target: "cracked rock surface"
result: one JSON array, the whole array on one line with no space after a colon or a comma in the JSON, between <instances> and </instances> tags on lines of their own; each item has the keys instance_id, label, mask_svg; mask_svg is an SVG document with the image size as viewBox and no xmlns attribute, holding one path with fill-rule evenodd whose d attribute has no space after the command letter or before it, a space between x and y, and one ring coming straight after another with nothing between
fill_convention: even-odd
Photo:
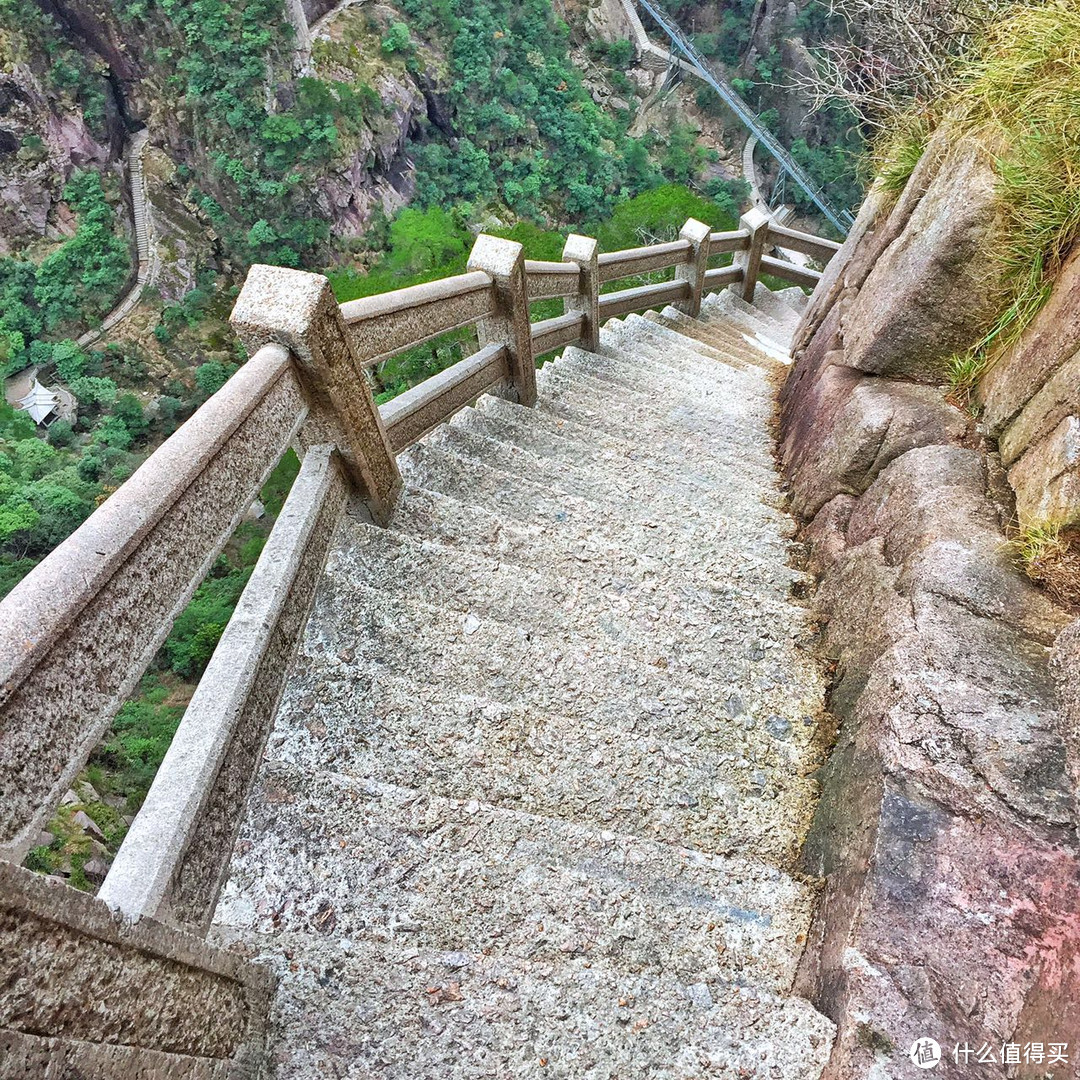
<instances>
[{"instance_id":1,"label":"cracked rock surface","mask_svg":"<svg viewBox=\"0 0 1080 1080\"><path fill-rule=\"evenodd\" d=\"M820 884L793 871L816 805L824 679L810 651L812 617L794 598L808 583L789 563L791 530L772 460L773 377L804 299L788 291L749 307L725 292L695 321L673 310L608 322L597 354L572 348L538 372L539 401L533 410L487 395L400 457L408 491L388 530L350 513L339 530L256 782L215 919L215 937L238 943L279 977L271 1031L271 1073L278 1078L493 1078L818 1080L830 1054L834 1025L791 991Z\"/></svg>"}]
</instances>

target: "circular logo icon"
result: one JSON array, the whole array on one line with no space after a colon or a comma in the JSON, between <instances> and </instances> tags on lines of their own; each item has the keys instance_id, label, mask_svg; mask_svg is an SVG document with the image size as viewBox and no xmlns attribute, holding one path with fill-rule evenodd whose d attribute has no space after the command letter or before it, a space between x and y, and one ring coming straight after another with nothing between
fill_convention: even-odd
<instances>
[{"instance_id":1,"label":"circular logo icon","mask_svg":"<svg viewBox=\"0 0 1080 1080\"><path fill-rule=\"evenodd\" d=\"M912 1063L921 1069L932 1069L937 1067L941 1060L941 1047L934 1039L924 1037L918 1039L912 1044L909 1055Z\"/></svg>"}]
</instances>

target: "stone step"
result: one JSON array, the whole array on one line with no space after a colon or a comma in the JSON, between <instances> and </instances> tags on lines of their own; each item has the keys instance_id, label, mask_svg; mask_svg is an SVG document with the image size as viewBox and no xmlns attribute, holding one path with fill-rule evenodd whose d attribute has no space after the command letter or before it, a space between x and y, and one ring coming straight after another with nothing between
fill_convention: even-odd
<instances>
[{"instance_id":1,"label":"stone step","mask_svg":"<svg viewBox=\"0 0 1080 1080\"><path fill-rule=\"evenodd\" d=\"M717 357L707 355L710 349L694 338L680 333L658 333L656 322L642 315L630 314L623 322L604 327L623 341L624 347L637 352L640 345L643 354L652 357L663 357L678 369L685 365L689 356L705 362L712 378L716 378ZM772 396L772 388L760 366L745 359L750 352L759 353L768 360L768 355L755 339L750 341L744 336L732 344L726 355L720 358L721 377L727 383L737 383L743 393L766 399ZM733 369L738 373L734 379L726 379L727 369ZM734 355L739 359L734 363L729 362L728 356ZM733 339L737 331L727 329Z\"/></svg>"},{"instance_id":2,"label":"stone step","mask_svg":"<svg viewBox=\"0 0 1080 1080\"><path fill-rule=\"evenodd\" d=\"M725 455L738 451L742 458L768 468L771 461L770 449L762 444L761 431L768 432L772 406L735 394L727 395L716 393L709 395L709 407L642 395L634 398L612 394L601 374L584 375L573 363L573 354L555 364L546 366L537 373L538 410L613 434L633 430L645 441L661 438L682 446L686 454L704 462L710 460L710 447L723 447Z\"/></svg>"},{"instance_id":3,"label":"stone step","mask_svg":"<svg viewBox=\"0 0 1080 1080\"><path fill-rule=\"evenodd\" d=\"M541 410L523 408L494 395L483 395L474 407L482 415L513 423L516 429L535 430L535 434L523 438L523 443L558 438L590 456L600 455L611 461L623 461L687 478L689 483L711 485L719 477L729 476L734 465L745 463L747 455L738 448L717 447L717 453L709 457L688 455L686 442L669 431L654 432L648 439L628 439L625 432L601 430L585 420L575 420L565 416L555 416ZM575 360L563 356L558 363L559 370L575 372ZM603 380L598 378L586 388L597 391ZM754 456L758 462L769 460L768 454L758 453ZM775 466L767 470L775 484Z\"/></svg>"},{"instance_id":4,"label":"stone step","mask_svg":"<svg viewBox=\"0 0 1080 1080\"><path fill-rule=\"evenodd\" d=\"M492 418L474 409L464 409L446 424L446 431L428 438L428 445L449 448L448 439L464 433L497 445L493 451L476 445L474 459L511 473L521 472L556 489L603 502L629 489L635 499L643 490L653 492L653 497L678 503L692 502L697 507L711 504L718 514L730 516L732 503L724 501L729 495L752 512L758 504L781 510L787 501L771 468L760 462L728 459L726 472L707 475L689 469L687 463L645 456L631 458L608 451L598 451L550 434L527 420L517 426ZM732 484L731 465L738 460L742 470L760 475L760 491L747 497L744 485ZM468 445L462 445L463 456L470 456Z\"/></svg>"},{"instance_id":5,"label":"stone step","mask_svg":"<svg viewBox=\"0 0 1080 1080\"><path fill-rule=\"evenodd\" d=\"M791 286L786 288L775 291L774 295L784 300L788 305L801 318L810 303L810 297L800 286Z\"/></svg>"},{"instance_id":6,"label":"stone step","mask_svg":"<svg viewBox=\"0 0 1080 1080\"><path fill-rule=\"evenodd\" d=\"M631 974L585 957L550 963L523 961L468 948L438 953L400 944L314 933L246 936L251 954L278 975L278 991L271 1019L276 1080L320 1080L341 1076L388 1080L506 1078L517 1080L611 1080L615 1077L684 1080L706 1075L722 1080L818 1080L829 1058L836 1027L805 1001L733 984L687 983L671 975Z\"/></svg>"},{"instance_id":7,"label":"stone step","mask_svg":"<svg viewBox=\"0 0 1080 1080\"><path fill-rule=\"evenodd\" d=\"M581 468L635 472L646 484L656 474L668 481L675 476L690 489L716 490L720 479L729 477L734 464L756 470L771 499L779 489L773 467L747 461L745 455L721 449L713 460L689 459L681 442L670 443L659 439L631 441L584 424L554 417L534 409L527 409L493 395L483 395L472 410L466 410L449 422L464 424L500 437L541 456L563 461L577 454ZM568 370L573 370L571 361L560 361Z\"/></svg>"},{"instance_id":8,"label":"stone step","mask_svg":"<svg viewBox=\"0 0 1080 1080\"><path fill-rule=\"evenodd\" d=\"M613 643L649 655L662 643L691 657L694 651L707 651L725 641L743 642L749 655L758 641L791 642L810 637L812 620L808 611L785 600L758 595L754 589L718 582L708 589L697 582L611 576L608 587L601 586L603 579L576 572L573 559L553 570L491 559L476 551L461 552L438 542L410 537L354 519L343 523L325 572L347 583L350 574L361 586L392 591L398 599L434 604L453 610L559 634L573 632L579 639Z\"/></svg>"},{"instance_id":9,"label":"stone step","mask_svg":"<svg viewBox=\"0 0 1080 1080\"><path fill-rule=\"evenodd\" d=\"M467 490L451 496L430 488L408 487L390 524L394 531L461 550L474 550L492 559L542 569L561 563L566 572L589 581L598 588L656 586L662 580L670 590L703 589L726 595L746 595L749 590L781 601L809 592L813 579L782 561L788 545L766 528L759 531L757 544L748 543L745 527L721 521L708 546L692 548L682 542L683 534L661 521L638 524L606 521L598 524L572 517L543 524L518 520L472 501ZM443 453L442 459L453 473L451 487L457 492L457 463Z\"/></svg>"},{"instance_id":10,"label":"stone step","mask_svg":"<svg viewBox=\"0 0 1080 1080\"><path fill-rule=\"evenodd\" d=\"M786 369L787 364L775 355L749 347L749 341L757 341L748 337L745 331L735 329L724 321L707 321L707 317L702 319L693 319L672 307L665 307L660 313L648 312L644 317L717 349L741 352L746 363L755 365L770 375Z\"/></svg>"},{"instance_id":11,"label":"stone step","mask_svg":"<svg viewBox=\"0 0 1080 1080\"><path fill-rule=\"evenodd\" d=\"M793 333L801 318L801 311L793 307L787 294L790 290L774 291L758 281L755 290L753 306L771 319L780 329L789 334ZM805 298L804 294L796 286L796 291Z\"/></svg>"},{"instance_id":12,"label":"stone step","mask_svg":"<svg viewBox=\"0 0 1080 1080\"><path fill-rule=\"evenodd\" d=\"M741 327L752 335L758 335L767 342L771 342L782 351L786 351L790 344L790 335L783 328L778 326L751 305L745 302L728 288L707 296L703 299L702 314L706 320L720 318L737 327Z\"/></svg>"},{"instance_id":13,"label":"stone step","mask_svg":"<svg viewBox=\"0 0 1080 1080\"><path fill-rule=\"evenodd\" d=\"M538 389L573 376L584 396L609 408L624 407L647 419L651 427L663 430L671 414L694 417L704 425L729 431L742 444L754 443L749 433L744 431L742 422L752 416L760 423L768 423L773 413L771 397L756 386L733 385L720 378L707 384L698 383L684 394L660 394L636 372L628 358L641 356L661 348L636 334L628 341L604 330L600 354L588 353L569 347L554 364L547 365L538 372ZM757 456L766 461L772 460L766 448L753 444ZM740 374L725 366L717 364L722 373ZM714 440L719 449L725 444Z\"/></svg>"},{"instance_id":14,"label":"stone step","mask_svg":"<svg viewBox=\"0 0 1080 1080\"><path fill-rule=\"evenodd\" d=\"M631 732L581 717L560 717L545 700L542 709L456 693L420 675L358 677L356 662L347 666L312 663L283 700L280 716L295 720L290 732L271 738L271 754L309 772L317 768L414 788L430 794L466 800L482 799L505 808L559 820L570 820L714 853L752 852L757 860L791 867L811 819L800 808L812 803L817 791L814 779L800 775L796 758L802 753L809 771L821 762L790 742L793 732L804 738L797 721L784 741L771 738L763 728L748 732L732 718L692 741L681 732L697 722L692 710L679 717L676 743L646 732Z\"/></svg>"},{"instance_id":15,"label":"stone step","mask_svg":"<svg viewBox=\"0 0 1080 1080\"><path fill-rule=\"evenodd\" d=\"M810 664L791 659L783 642L718 641L696 670L686 656L661 643L650 657L615 643L506 623L471 611L455 612L332 578L322 587L314 616L320 629L303 646L279 714L291 757L309 767L334 768L463 796L497 790L508 803L554 816L574 814L607 823L618 806L638 832L718 850L731 843L752 841L761 857L783 861L803 832L816 788L810 777L821 763L814 723L823 703L823 687ZM798 821L797 836L779 826ZM591 762L583 777L574 763Z\"/></svg>"},{"instance_id":16,"label":"stone step","mask_svg":"<svg viewBox=\"0 0 1080 1080\"><path fill-rule=\"evenodd\" d=\"M684 982L720 984L733 981L778 993L790 990L817 890L817 883L799 882L779 870L739 857L726 858L632 836L616 827L610 830L508 810L487 800L449 799L394 785L271 761L251 796L251 810L237 846L242 856L219 906L217 925L252 933L328 933L351 940L361 938L436 952L492 952L506 959L551 964L579 958L633 974L667 974Z\"/></svg>"},{"instance_id":17,"label":"stone step","mask_svg":"<svg viewBox=\"0 0 1080 1080\"><path fill-rule=\"evenodd\" d=\"M705 362L705 368L696 370L683 363L682 356L670 343L659 343L627 326L613 322L601 329L601 348L596 352L587 352L577 347L568 347L558 359L539 370L538 377L546 371L565 369L569 364L581 377L597 379L608 385L607 394L615 398L652 403L657 410L681 406L706 414L711 414L713 401L721 396L753 401L759 408L766 409L770 404L771 388L756 371L741 370L694 353L694 357ZM650 366L650 362L663 357L663 363Z\"/></svg>"},{"instance_id":18,"label":"stone step","mask_svg":"<svg viewBox=\"0 0 1080 1080\"><path fill-rule=\"evenodd\" d=\"M760 512L766 506L780 512L786 500L776 486L763 484L761 493L746 490L746 484L716 478L709 486L680 483L681 478L654 472L643 478L638 470L627 468L617 471L581 469L579 454L566 454L560 460L538 455L498 436L479 430L466 415L438 428L426 438L427 445L455 454L463 461L473 461L516 475L523 475L562 493L574 495L599 507L608 504L627 506L632 516L636 509L632 504L645 491L650 501L644 508L651 518L656 501L662 503L672 515L753 515L760 520L769 520L770 515Z\"/></svg>"},{"instance_id":19,"label":"stone step","mask_svg":"<svg viewBox=\"0 0 1080 1080\"><path fill-rule=\"evenodd\" d=\"M596 354L572 347L537 371L538 403L532 410L486 395L399 456L406 492L388 528L375 527L357 502L341 522L283 695L216 919L215 937L265 959L280 977L270 1028L277 1079L335 1076L474 1078L509 1077L819 1080L834 1036L831 1024L790 993L818 886L791 875L814 810L824 749L817 725L826 686L814 654L817 626L791 595L810 581L789 565L794 525L785 514L771 446L776 358L796 316L782 297L747 310L729 293L696 320L632 316L605 324Z\"/></svg>"},{"instance_id":20,"label":"stone step","mask_svg":"<svg viewBox=\"0 0 1080 1080\"><path fill-rule=\"evenodd\" d=\"M632 474L607 489L597 486L589 499L569 490L556 472L516 468L508 450L499 461L492 457L484 461L463 453L464 446L447 449L454 440L462 441L459 426L453 433L442 433L411 448L400 462L402 474L410 485L437 491L518 520L529 520L530 510L547 521L579 527L595 527L611 537L625 533L636 536L640 527L655 528L662 524L677 532L684 542L722 541L724 535L753 554L759 542L770 546L793 531L793 524L774 507L745 494L745 490L719 510L715 502L735 487L729 482L709 498L679 497L677 506L666 507L652 482L634 484ZM618 502L617 492L626 494L615 514L611 510ZM736 550L729 545L724 551L733 555ZM509 493L517 494L518 506Z\"/></svg>"},{"instance_id":21,"label":"stone step","mask_svg":"<svg viewBox=\"0 0 1080 1080\"><path fill-rule=\"evenodd\" d=\"M770 345L753 331L731 321L723 314L710 316L704 308L700 318L691 320L672 306L666 306L660 313L663 318L673 320L679 325L680 331L694 338L704 331L707 340L726 343L744 357L759 364L768 371L775 372L779 364L786 368L789 362L788 350L774 341Z\"/></svg>"},{"instance_id":22,"label":"stone step","mask_svg":"<svg viewBox=\"0 0 1080 1080\"><path fill-rule=\"evenodd\" d=\"M602 353L621 359L633 369L641 368L655 379L661 380L667 394L677 397L693 396L698 387L740 389L742 393L760 398L768 397L770 389L753 365L720 363L697 350L696 343L691 339L676 343L667 342L660 346L648 337L640 337L640 330L647 330L651 324L641 316L630 315L623 319L611 319L601 327L600 344L609 346Z\"/></svg>"},{"instance_id":23,"label":"stone step","mask_svg":"<svg viewBox=\"0 0 1080 1080\"><path fill-rule=\"evenodd\" d=\"M636 330L649 325L642 316L631 314L623 318L610 319L601 327L601 344L606 337L629 346L623 353L626 360L633 368L641 368L662 379L668 394L685 396L699 383L712 386L718 382L726 386L743 386L747 392L765 395L769 389L752 366L738 362L717 366L715 358L705 355L696 348L697 343L689 339L667 343L665 348L648 348L640 350L635 349ZM646 338L641 344L652 345Z\"/></svg>"},{"instance_id":24,"label":"stone step","mask_svg":"<svg viewBox=\"0 0 1080 1080\"><path fill-rule=\"evenodd\" d=\"M795 525L789 519L769 520L729 520L711 515L666 515L653 499L650 513L647 490L641 493L642 508L632 514L599 516L595 505L577 497L553 489L524 476L462 459L421 441L398 459L406 482L412 487L430 490L475 505L521 525L536 525L556 540L568 537L571 547L579 541L583 531L593 530L614 541L663 559L666 545L670 551L670 560L676 561L700 549L705 561L711 547L717 569L722 576L728 564L740 569L760 558L775 558L778 564L787 560Z\"/></svg>"},{"instance_id":25,"label":"stone step","mask_svg":"<svg viewBox=\"0 0 1080 1080\"><path fill-rule=\"evenodd\" d=\"M662 347L669 344L680 349L693 349L697 354L713 362L720 363L757 376L763 383L761 393L768 393L769 387L765 382L766 372L763 367L745 359L746 348L739 349L735 346L721 347L683 333L661 322L656 312L648 312L641 316L629 316L625 324L637 328L647 341L651 341Z\"/></svg>"}]
</instances>

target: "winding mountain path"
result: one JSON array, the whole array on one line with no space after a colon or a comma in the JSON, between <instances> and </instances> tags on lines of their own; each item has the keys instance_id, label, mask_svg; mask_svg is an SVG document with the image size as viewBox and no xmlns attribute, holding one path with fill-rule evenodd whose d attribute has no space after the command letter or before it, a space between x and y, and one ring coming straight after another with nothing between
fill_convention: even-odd
<instances>
[{"instance_id":1,"label":"winding mountain path","mask_svg":"<svg viewBox=\"0 0 1080 1080\"><path fill-rule=\"evenodd\" d=\"M146 285L155 279L159 259L156 240L150 219L143 166L143 153L149 141L149 132L144 127L132 135L128 149L128 173L131 198L133 226L136 243L138 263L135 282L97 328L86 332L78 340L79 345L85 347L94 343L128 316L137 304Z\"/></svg>"}]
</instances>

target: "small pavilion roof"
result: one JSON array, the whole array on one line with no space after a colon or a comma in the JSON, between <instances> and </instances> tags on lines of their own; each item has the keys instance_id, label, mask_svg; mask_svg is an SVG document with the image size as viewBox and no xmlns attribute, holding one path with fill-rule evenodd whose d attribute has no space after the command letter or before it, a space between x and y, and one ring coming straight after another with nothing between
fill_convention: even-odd
<instances>
[{"instance_id":1,"label":"small pavilion roof","mask_svg":"<svg viewBox=\"0 0 1080 1080\"><path fill-rule=\"evenodd\" d=\"M36 423L41 424L53 411L60 403L58 396L35 379L29 393L19 400L19 407L29 413Z\"/></svg>"}]
</instances>

